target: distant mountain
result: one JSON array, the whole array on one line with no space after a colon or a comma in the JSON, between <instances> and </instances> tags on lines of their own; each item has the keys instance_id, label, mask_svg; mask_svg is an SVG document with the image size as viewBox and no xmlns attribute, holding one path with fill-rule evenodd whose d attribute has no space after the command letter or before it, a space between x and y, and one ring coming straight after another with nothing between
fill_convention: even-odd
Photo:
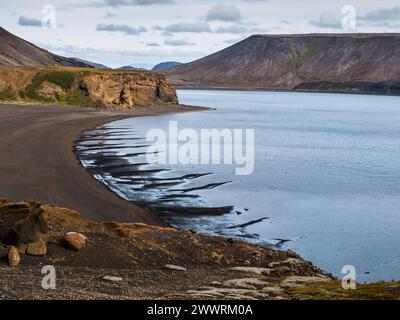
<instances>
[{"instance_id":1,"label":"distant mountain","mask_svg":"<svg viewBox=\"0 0 400 320\"><path fill-rule=\"evenodd\" d=\"M97 63L82 59L73 57L69 59L72 59L79 62L84 63L93 67L93 68L104 69L110 69L110 68L104 65Z\"/></svg>"},{"instance_id":2,"label":"distant mountain","mask_svg":"<svg viewBox=\"0 0 400 320\"><path fill-rule=\"evenodd\" d=\"M309 34L307 35L254 35L232 46L214 54L193 62L165 70L168 80L177 86L200 87L229 87L242 88L314 90L321 91L370 92L398 93L400 80L400 34Z\"/></svg>"},{"instance_id":3,"label":"distant mountain","mask_svg":"<svg viewBox=\"0 0 400 320\"><path fill-rule=\"evenodd\" d=\"M146 71L148 70L144 68L136 67L128 65L129 66L125 66L115 69L117 70L121 70L136 71Z\"/></svg>"},{"instance_id":4,"label":"distant mountain","mask_svg":"<svg viewBox=\"0 0 400 320\"><path fill-rule=\"evenodd\" d=\"M152 71L166 70L183 64L183 63L171 61L166 62L160 63L153 67Z\"/></svg>"},{"instance_id":5,"label":"distant mountain","mask_svg":"<svg viewBox=\"0 0 400 320\"><path fill-rule=\"evenodd\" d=\"M64 57L53 54L30 43L12 34L0 27L0 65L17 66L61 66L84 67L88 67L92 68L92 66L74 59Z\"/></svg>"}]
</instances>

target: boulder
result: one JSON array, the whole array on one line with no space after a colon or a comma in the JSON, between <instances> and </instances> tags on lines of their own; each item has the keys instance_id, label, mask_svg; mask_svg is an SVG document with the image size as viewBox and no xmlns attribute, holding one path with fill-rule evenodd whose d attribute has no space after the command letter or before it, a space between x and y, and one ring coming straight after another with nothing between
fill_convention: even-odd
<instances>
[{"instance_id":1,"label":"boulder","mask_svg":"<svg viewBox=\"0 0 400 320\"><path fill-rule=\"evenodd\" d=\"M35 242L42 238L43 235L48 232L48 217L38 202L21 202L19 203L4 203L0 205L0 240L3 244L17 246L24 244Z\"/></svg>"},{"instance_id":2,"label":"boulder","mask_svg":"<svg viewBox=\"0 0 400 320\"><path fill-rule=\"evenodd\" d=\"M45 98L54 99L60 99L65 93L65 92L62 87L54 83L48 81L44 81L41 85L38 90L38 95Z\"/></svg>"},{"instance_id":3,"label":"boulder","mask_svg":"<svg viewBox=\"0 0 400 320\"><path fill-rule=\"evenodd\" d=\"M330 282L333 280L329 278L322 276L314 276L310 277L304 276L290 276L283 280L281 284L281 287L285 288L302 287L305 285L312 283Z\"/></svg>"},{"instance_id":4,"label":"boulder","mask_svg":"<svg viewBox=\"0 0 400 320\"><path fill-rule=\"evenodd\" d=\"M30 242L27 246L26 253L32 256L44 256L47 252L46 242L43 240L38 240L38 241L31 243Z\"/></svg>"},{"instance_id":5,"label":"boulder","mask_svg":"<svg viewBox=\"0 0 400 320\"><path fill-rule=\"evenodd\" d=\"M64 236L63 240L67 247L76 251L80 251L84 249L86 246L88 238L82 234L75 232L69 232Z\"/></svg>"},{"instance_id":6,"label":"boulder","mask_svg":"<svg viewBox=\"0 0 400 320\"><path fill-rule=\"evenodd\" d=\"M269 285L268 284L268 283L257 278L245 278L241 279L235 279L229 280L223 283L223 286L227 288L246 289L253 290L257 289L261 289Z\"/></svg>"},{"instance_id":7,"label":"boulder","mask_svg":"<svg viewBox=\"0 0 400 320\"><path fill-rule=\"evenodd\" d=\"M164 266L164 269L166 269L174 271L179 271L183 272L187 271L187 269L183 267L182 267L168 264Z\"/></svg>"},{"instance_id":8,"label":"boulder","mask_svg":"<svg viewBox=\"0 0 400 320\"><path fill-rule=\"evenodd\" d=\"M113 282L122 282L123 280L123 279L119 277L109 276L104 276L102 279L106 281Z\"/></svg>"},{"instance_id":9,"label":"boulder","mask_svg":"<svg viewBox=\"0 0 400 320\"><path fill-rule=\"evenodd\" d=\"M262 292L268 294L270 296L279 296L285 294L285 290L277 286L269 286L262 289Z\"/></svg>"},{"instance_id":10,"label":"boulder","mask_svg":"<svg viewBox=\"0 0 400 320\"><path fill-rule=\"evenodd\" d=\"M269 275L271 274L271 270L270 268L254 267L233 267L228 269L228 270L233 271L247 273L252 273L260 275Z\"/></svg>"},{"instance_id":11,"label":"boulder","mask_svg":"<svg viewBox=\"0 0 400 320\"><path fill-rule=\"evenodd\" d=\"M11 267L15 267L19 266L21 259L18 251L16 247L12 246L9 248L8 255L8 262L10 266Z\"/></svg>"}]
</instances>

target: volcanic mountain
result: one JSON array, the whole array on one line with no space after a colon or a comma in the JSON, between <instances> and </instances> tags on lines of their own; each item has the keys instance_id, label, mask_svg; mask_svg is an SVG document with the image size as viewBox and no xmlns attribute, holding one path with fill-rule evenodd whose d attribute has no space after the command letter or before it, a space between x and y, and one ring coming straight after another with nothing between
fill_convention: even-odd
<instances>
[{"instance_id":1,"label":"volcanic mountain","mask_svg":"<svg viewBox=\"0 0 400 320\"><path fill-rule=\"evenodd\" d=\"M178 66L184 64L180 62L170 61L166 61L168 62L163 62L158 64L153 67L152 71L156 71L165 70Z\"/></svg>"},{"instance_id":2,"label":"volcanic mountain","mask_svg":"<svg viewBox=\"0 0 400 320\"><path fill-rule=\"evenodd\" d=\"M254 35L228 48L199 60L164 71L169 81L178 86L195 87L222 87L264 89L333 91L364 92L400 93L400 34L309 34L305 35Z\"/></svg>"},{"instance_id":3,"label":"volcanic mountain","mask_svg":"<svg viewBox=\"0 0 400 320\"><path fill-rule=\"evenodd\" d=\"M59 66L80 67L93 68L90 64L70 58L63 57L53 54L30 43L12 34L0 27L0 65L15 66Z\"/></svg>"}]
</instances>

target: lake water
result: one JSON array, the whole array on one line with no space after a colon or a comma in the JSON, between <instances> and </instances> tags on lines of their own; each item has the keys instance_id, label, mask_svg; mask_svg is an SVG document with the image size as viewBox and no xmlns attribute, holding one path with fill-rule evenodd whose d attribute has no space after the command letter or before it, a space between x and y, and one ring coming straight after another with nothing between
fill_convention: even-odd
<instances>
[{"instance_id":1,"label":"lake water","mask_svg":"<svg viewBox=\"0 0 400 320\"><path fill-rule=\"evenodd\" d=\"M81 161L96 177L121 196L133 201L143 201L165 206L163 217L176 226L197 230L205 233L236 237L254 242L293 250L322 268L340 277L344 265L355 265L358 281L400 280L400 97L360 95L267 92L196 91L178 91L181 103L218 108L214 111L128 119L115 122L85 133L76 147ZM179 129L191 128L197 130L210 128L255 129L255 171L250 176L235 176L235 165L149 165L146 160L147 143L145 138L148 131L155 128L167 130L170 120L177 121ZM167 207L203 207L221 207L232 206L230 213L220 216L185 215ZM239 226L262 218L267 219L247 226Z\"/></svg>"}]
</instances>

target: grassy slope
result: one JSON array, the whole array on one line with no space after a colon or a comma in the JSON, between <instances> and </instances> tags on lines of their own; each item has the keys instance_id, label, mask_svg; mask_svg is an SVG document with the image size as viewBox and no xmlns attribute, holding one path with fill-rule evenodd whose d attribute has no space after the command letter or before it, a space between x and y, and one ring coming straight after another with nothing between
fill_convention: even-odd
<instances>
[{"instance_id":1,"label":"grassy slope","mask_svg":"<svg viewBox=\"0 0 400 320\"><path fill-rule=\"evenodd\" d=\"M34 69L38 71L37 72L28 85L22 88L16 88L11 85L8 87L0 91L0 101L21 101L33 103L48 103L55 102L67 105L93 106L94 102L89 100L83 91L76 85L76 81L88 75L101 73L116 72L113 70L81 68L55 67L42 67ZM40 87L45 81L59 86L66 92L57 99L47 98L39 95L38 91ZM145 73L145 71L118 71L118 73ZM30 70L35 68L29 68Z\"/></svg>"},{"instance_id":2,"label":"grassy slope","mask_svg":"<svg viewBox=\"0 0 400 320\"><path fill-rule=\"evenodd\" d=\"M322 282L308 284L301 287L296 287L289 290L289 295L296 299L307 300L311 299L312 300L396 300L400 299L400 282L379 282L371 284L358 284L356 288L347 290L343 289L340 281L333 281L335 282L320 283Z\"/></svg>"}]
</instances>

